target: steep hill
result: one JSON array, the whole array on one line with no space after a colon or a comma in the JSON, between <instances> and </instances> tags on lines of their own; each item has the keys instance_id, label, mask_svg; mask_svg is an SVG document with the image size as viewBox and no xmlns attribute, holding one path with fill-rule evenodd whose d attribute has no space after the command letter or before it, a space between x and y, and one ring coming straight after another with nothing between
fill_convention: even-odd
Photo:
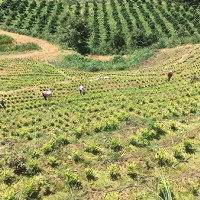
<instances>
[{"instance_id":1,"label":"steep hill","mask_svg":"<svg viewBox=\"0 0 200 200\"><path fill-rule=\"evenodd\" d=\"M145 63L139 68L130 71L93 73L69 70L29 59L6 59L0 60L0 90L1 98L5 101L6 109L1 108L0 123L0 171L0 196L2 200L15 199L115 199L164 199L164 193L168 191L168 195L175 195L177 200L198 198L200 173L199 168L200 122L200 45L189 45L186 46L163 50ZM45 101L40 92L45 89L49 89L53 93L51 100ZM82 97L78 91L78 87L81 83L86 89L86 94ZM166 74L170 70L174 71L171 81L168 82Z\"/></svg>"},{"instance_id":2,"label":"steep hill","mask_svg":"<svg viewBox=\"0 0 200 200\"><path fill-rule=\"evenodd\" d=\"M86 32L90 33L89 40L83 41L88 44L92 54L125 53L129 52L137 48L151 45L158 42L162 45L169 40L173 43L178 42L199 41L200 25L199 19L200 17L198 1L184 1L162 0L127 0L73 1L48 1L44 0L40 1L36 0L3 0L0 6L0 24L2 28L11 30L17 32L44 38L54 42L59 43L66 47L71 45L71 41L76 41L73 37L75 32L81 30L73 29L73 24L69 24L69 19L75 15L74 23L82 18L82 24L88 28ZM64 39L68 36L68 40Z\"/></svg>"}]
</instances>

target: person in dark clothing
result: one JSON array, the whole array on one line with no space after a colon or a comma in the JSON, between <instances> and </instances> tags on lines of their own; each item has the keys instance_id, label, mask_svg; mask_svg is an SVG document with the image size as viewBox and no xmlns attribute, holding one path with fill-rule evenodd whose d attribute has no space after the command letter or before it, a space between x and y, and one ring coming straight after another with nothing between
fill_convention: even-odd
<instances>
[{"instance_id":1,"label":"person in dark clothing","mask_svg":"<svg viewBox=\"0 0 200 200\"><path fill-rule=\"evenodd\" d=\"M0 104L4 107L2 108L6 108L3 100L1 99L0 100Z\"/></svg>"},{"instance_id":2,"label":"person in dark clothing","mask_svg":"<svg viewBox=\"0 0 200 200\"><path fill-rule=\"evenodd\" d=\"M169 82L173 74L173 71L171 70L167 73L168 79Z\"/></svg>"}]
</instances>

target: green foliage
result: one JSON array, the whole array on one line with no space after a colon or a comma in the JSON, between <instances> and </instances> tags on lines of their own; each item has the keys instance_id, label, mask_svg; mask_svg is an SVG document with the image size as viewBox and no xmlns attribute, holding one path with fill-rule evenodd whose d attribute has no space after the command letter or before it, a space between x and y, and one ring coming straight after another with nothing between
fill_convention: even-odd
<instances>
[{"instance_id":1,"label":"green foliage","mask_svg":"<svg viewBox=\"0 0 200 200\"><path fill-rule=\"evenodd\" d=\"M160 166L173 166L171 165L175 162L174 161L168 153L162 149L160 150L156 153L155 157L157 161Z\"/></svg>"},{"instance_id":2,"label":"green foliage","mask_svg":"<svg viewBox=\"0 0 200 200\"><path fill-rule=\"evenodd\" d=\"M41 48L36 44L32 42L29 42L25 44L15 45L9 48L9 51L13 51L22 52L31 51L40 50Z\"/></svg>"},{"instance_id":3,"label":"green foliage","mask_svg":"<svg viewBox=\"0 0 200 200\"><path fill-rule=\"evenodd\" d=\"M62 25L60 28L60 42L62 43L66 43L67 46L74 49L75 50L82 54L85 54L89 52L88 44L88 40L90 36L90 29L82 18L73 17L69 17Z\"/></svg>"},{"instance_id":4,"label":"green foliage","mask_svg":"<svg viewBox=\"0 0 200 200\"><path fill-rule=\"evenodd\" d=\"M77 188L80 188L81 186L82 185L80 180L79 179L77 174L75 173L68 172L67 174L66 172L65 179L66 183L69 184L70 187L75 188L73 187Z\"/></svg>"},{"instance_id":5,"label":"green foliage","mask_svg":"<svg viewBox=\"0 0 200 200\"><path fill-rule=\"evenodd\" d=\"M112 150L116 151L116 152L121 150L122 149L122 145L120 143L120 139L114 138L112 138L109 142L109 146Z\"/></svg>"},{"instance_id":6,"label":"green foliage","mask_svg":"<svg viewBox=\"0 0 200 200\"><path fill-rule=\"evenodd\" d=\"M98 147L95 143L94 141L91 141L87 143L85 147L85 151L96 155L101 153L101 152Z\"/></svg>"},{"instance_id":7,"label":"green foliage","mask_svg":"<svg viewBox=\"0 0 200 200\"><path fill-rule=\"evenodd\" d=\"M13 189L8 189L10 190L5 191L2 197L2 200L17 200L18 199L16 195L16 194Z\"/></svg>"},{"instance_id":8,"label":"green foliage","mask_svg":"<svg viewBox=\"0 0 200 200\"><path fill-rule=\"evenodd\" d=\"M41 171L40 166L39 168L39 164L36 160L32 159L28 161L27 164L27 169L26 170L28 175L32 176L37 174L37 173Z\"/></svg>"},{"instance_id":9,"label":"green foliage","mask_svg":"<svg viewBox=\"0 0 200 200\"><path fill-rule=\"evenodd\" d=\"M13 44L14 39L9 36L5 35L0 35L0 50L1 54L3 54L13 52L25 52L29 51L40 50L41 48L36 44L32 42L30 42L23 44Z\"/></svg>"},{"instance_id":10,"label":"green foliage","mask_svg":"<svg viewBox=\"0 0 200 200\"><path fill-rule=\"evenodd\" d=\"M176 1L172 3L171 1L131 1L121 2L112 0L108 3L104 1L64 1L66 2L57 1L53 2L49 1L44 1L40 2L31 0L23 2L19 2L4 0L1 4L0 22L2 27L12 32L16 32L34 36L41 37L74 49L84 54L90 52L93 54L112 54L116 53L125 54L129 53L138 48L152 45L157 48L168 47L185 43L196 42L200 41L199 32L200 34L200 26L197 19L199 18L198 8L198 4L193 1L190 5L188 1L184 2Z\"/></svg>"},{"instance_id":11,"label":"green foliage","mask_svg":"<svg viewBox=\"0 0 200 200\"><path fill-rule=\"evenodd\" d=\"M0 34L0 45L5 45L12 44L14 40L12 40L14 39L9 36Z\"/></svg>"},{"instance_id":12,"label":"green foliage","mask_svg":"<svg viewBox=\"0 0 200 200\"><path fill-rule=\"evenodd\" d=\"M193 195L194 196L199 196L199 192L200 194L199 189L199 188L198 184L194 183L196 182L190 181L187 183L187 186L189 190Z\"/></svg>"},{"instance_id":13,"label":"green foliage","mask_svg":"<svg viewBox=\"0 0 200 200\"><path fill-rule=\"evenodd\" d=\"M49 141L43 144L42 149L45 154L47 154L53 151L61 146L65 146L65 145L69 144L69 142L65 134L61 134L57 139L52 139Z\"/></svg>"},{"instance_id":14,"label":"green foliage","mask_svg":"<svg viewBox=\"0 0 200 200\"><path fill-rule=\"evenodd\" d=\"M108 171L109 169L109 173L111 180L118 180L121 176L117 165L116 164L112 164L111 166L110 164Z\"/></svg>"},{"instance_id":15,"label":"green foliage","mask_svg":"<svg viewBox=\"0 0 200 200\"><path fill-rule=\"evenodd\" d=\"M175 122L172 121L170 124L170 127L172 131L177 131L178 129L178 128Z\"/></svg>"},{"instance_id":16,"label":"green foliage","mask_svg":"<svg viewBox=\"0 0 200 200\"><path fill-rule=\"evenodd\" d=\"M155 195L147 189L155 187L156 177L155 167L163 170L165 174L169 173L172 187L179 192L180 198L190 199L192 193L196 193L197 185L189 190L182 183L182 172L187 171L188 166L193 167L192 176L198 172L197 160L199 152L195 150L196 155L191 154L187 160L182 160L186 149L180 139L183 135L188 138L193 148L197 149L199 142L199 98L200 93L199 82L190 85L191 77L199 74L199 45L190 45L160 52L158 57L147 61L153 65L144 66L127 71L89 72L60 68L40 62L28 59L8 59L0 60L0 76L1 98L5 100L6 109L0 108L1 112L0 119L0 133L1 155L0 162L1 174L5 173L5 180L10 180L14 174L15 181L8 184L1 178L0 189L0 196L3 200L4 193L8 198L35 199L47 199L56 198L67 199L71 196L66 187L74 193L71 197L86 199L99 192L85 193L91 185L91 190L111 191L108 187L112 186L111 190L120 190L118 198L123 198L124 191L127 199L151 198ZM64 181L66 171L77 172L77 178L81 183L82 190L78 190L75 183L70 185ZM116 56L110 61L111 67L134 63L124 56ZM39 174L51 180L50 186L39 187L35 179ZM45 88L54 92L51 100L45 101L40 93ZM166 71L170 65L175 71L172 82L167 82ZM128 188L136 185L126 176L135 177L132 181L138 180L142 185L133 193ZM86 95L80 96L77 89L80 84L84 85L87 91ZM95 176L97 171L99 179L95 182L88 182L86 174ZM175 132L171 129L170 122L176 122L175 126L180 128ZM112 164L118 165L117 170L106 168ZM184 173L185 179L190 179L192 174ZM113 172L113 180L118 177L113 183L109 171ZM173 172L181 175L174 178ZM167 114L167 118L163 120L163 113ZM196 112L191 113L191 108L195 108ZM191 150L191 145L186 144L187 148ZM34 180L33 184L28 183L28 180ZM44 197L51 192L55 192L50 196ZM125 163L134 163L137 167ZM24 185L29 185L26 191ZM13 188L13 193L7 192ZM175 166L171 165L175 159ZM89 168L85 173L85 166ZM177 148L171 148L175 144ZM105 195L103 191L101 198ZM105 79L100 77L106 77L110 77Z\"/></svg>"},{"instance_id":17,"label":"green foliage","mask_svg":"<svg viewBox=\"0 0 200 200\"><path fill-rule=\"evenodd\" d=\"M119 31L117 31L113 33L111 40L111 44L110 44L114 52L112 53L119 53L124 51L125 47L125 42L124 35Z\"/></svg>"},{"instance_id":18,"label":"green foliage","mask_svg":"<svg viewBox=\"0 0 200 200\"><path fill-rule=\"evenodd\" d=\"M192 154L195 153L196 149L190 140L185 139L184 142L184 146L186 153Z\"/></svg>"},{"instance_id":19,"label":"green foliage","mask_svg":"<svg viewBox=\"0 0 200 200\"><path fill-rule=\"evenodd\" d=\"M47 160L49 165L52 167L57 167L55 166L59 165L58 160L57 161L56 157L53 156L49 156Z\"/></svg>"},{"instance_id":20,"label":"green foliage","mask_svg":"<svg viewBox=\"0 0 200 200\"><path fill-rule=\"evenodd\" d=\"M118 200L119 198L119 196L117 192L112 191L112 192L109 193L105 195L103 200Z\"/></svg>"},{"instance_id":21,"label":"green foliage","mask_svg":"<svg viewBox=\"0 0 200 200\"><path fill-rule=\"evenodd\" d=\"M84 171L86 175L86 178L89 180L87 181L96 180L96 178L94 174L94 171L90 168L86 168Z\"/></svg>"},{"instance_id":22,"label":"green foliage","mask_svg":"<svg viewBox=\"0 0 200 200\"><path fill-rule=\"evenodd\" d=\"M6 183L8 185L12 184L15 180L15 176L12 170L6 170L1 173L1 177L5 184Z\"/></svg>"},{"instance_id":23,"label":"green foliage","mask_svg":"<svg viewBox=\"0 0 200 200\"><path fill-rule=\"evenodd\" d=\"M175 196L171 189L171 187L168 181L163 177L162 176L161 182L158 183L157 188L160 199L161 198L165 200L175 200Z\"/></svg>"},{"instance_id":24,"label":"green foliage","mask_svg":"<svg viewBox=\"0 0 200 200\"><path fill-rule=\"evenodd\" d=\"M41 199L41 195L47 195L51 193L50 188L50 183L48 179L43 176L38 176L31 179L29 179L23 184L22 193L25 199Z\"/></svg>"},{"instance_id":25,"label":"green foliage","mask_svg":"<svg viewBox=\"0 0 200 200\"><path fill-rule=\"evenodd\" d=\"M173 146L173 150L172 148L174 155L174 156L176 159L183 160L184 158L184 156L182 151L179 147L175 146L174 148Z\"/></svg>"},{"instance_id":26,"label":"green foliage","mask_svg":"<svg viewBox=\"0 0 200 200\"><path fill-rule=\"evenodd\" d=\"M11 169L12 167L14 171L13 171L14 173L19 175L21 174L25 175L27 171L26 161L27 159L21 154L12 154L14 155L10 155L7 159L6 157L6 163Z\"/></svg>"},{"instance_id":27,"label":"green foliage","mask_svg":"<svg viewBox=\"0 0 200 200\"><path fill-rule=\"evenodd\" d=\"M124 58L119 55L114 55L112 59L109 61L102 61L90 59L86 57L76 53L74 54L70 54L64 57L62 60L54 61L53 65L54 64L61 67L88 71L93 72L113 70L115 71L118 70L124 70L136 67L137 66L141 63L146 60L153 55L157 51L153 49L143 48L145 49L136 50L133 55L129 56L130 57Z\"/></svg>"},{"instance_id":28,"label":"green foliage","mask_svg":"<svg viewBox=\"0 0 200 200\"><path fill-rule=\"evenodd\" d=\"M131 163L126 163L126 168L128 176L129 176L133 179L135 179L136 178L138 174L135 168L135 164Z\"/></svg>"},{"instance_id":29,"label":"green foliage","mask_svg":"<svg viewBox=\"0 0 200 200\"><path fill-rule=\"evenodd\" d=\"M77 151L72 151L71 155L72 161L73 159L75 163L79 163L79 162L83 161L83 157L81 153Z\"/></svg>"}]
</instances>

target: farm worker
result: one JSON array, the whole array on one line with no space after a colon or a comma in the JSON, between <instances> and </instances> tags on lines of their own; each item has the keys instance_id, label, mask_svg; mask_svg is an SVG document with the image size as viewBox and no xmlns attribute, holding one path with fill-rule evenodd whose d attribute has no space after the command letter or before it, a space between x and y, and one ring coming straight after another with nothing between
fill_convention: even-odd
<instances>
[{"instance_id":1,"label":"farm worker","mask_svg":"<svg viewBox=\"0 0 200 200\"><path fill-rule=\"evenodd\" d=\"M52 93L51 92L51 91L44 90L42 93L43 96L46 101L48 99L46 98L50 98Z\"/></svg>"},{"instance_id":2,"label":"farm worker","mask_svg":"<svg viewBox=\"0 0 200 200\"><path fill-rule=\"evenodd\" d=\"M85 88L81 85L80 87L79 85L79 90L81 96L83 94L84 96L85 92Z\"/></svg>"},{"instance_id":3,"label":"farm worker","mask_svg":"<svg viewBox=\"0 0 200 200\"><path fill-rule=\"evenodd\" d=\"M169 82L173 74L173 71L171 70L167 73L168 79Z\"/></svg>"},{"instance_id":4,"label":"farm worker","mask_svg":"<svg viewBox=\"0 0 200 200\"><path fill-rule=\"evenodd\" d=\"M5 105L3 100L1 99L0 98L0 103L3 107L4 109L5 107Z\"/></svg>"}]
</instances>

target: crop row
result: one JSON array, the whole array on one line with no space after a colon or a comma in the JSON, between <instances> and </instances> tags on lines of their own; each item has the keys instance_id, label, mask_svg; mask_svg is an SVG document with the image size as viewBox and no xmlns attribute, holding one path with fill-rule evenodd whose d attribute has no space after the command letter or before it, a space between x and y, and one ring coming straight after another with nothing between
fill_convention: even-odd
<instances>
[{"instance_id":1,"label":"crop row","mask_svg":"<svg viewBox=\"0 0 200 200\"><path fill-rule=\"evenodd\" d=\"M90 47L92 51L97 53L104 50L108 52L112 50L105 44L108 43L114 48L133 48L134 45L143 46L147 46L158 41L158 38L166 37L171 37L175 35L182 36L189 36L199 32L200 26L198 19L200 14L193 4L188 9L188 5L176 3L155 0L151 1L139 1L115 0L96 2L97 1L88 2L90 1L78 2L69 4L55 1L28 1L14 0L10 1L4 0L0 7L0 24L4 26L14 27L17 31L24 31L28 34L42 37L46 37L50 36L59 41L59 29L68 18L71 15L82 17L89 26L92 32L90 40ZM118 29L124 42L120 43L120 47L115 45L115 39ZM132 40L140 40L140 44L134 44ZM135 35L140 38L134 38L133 35L139 31L141 32Z\"/></svg>"}]
</instances>

